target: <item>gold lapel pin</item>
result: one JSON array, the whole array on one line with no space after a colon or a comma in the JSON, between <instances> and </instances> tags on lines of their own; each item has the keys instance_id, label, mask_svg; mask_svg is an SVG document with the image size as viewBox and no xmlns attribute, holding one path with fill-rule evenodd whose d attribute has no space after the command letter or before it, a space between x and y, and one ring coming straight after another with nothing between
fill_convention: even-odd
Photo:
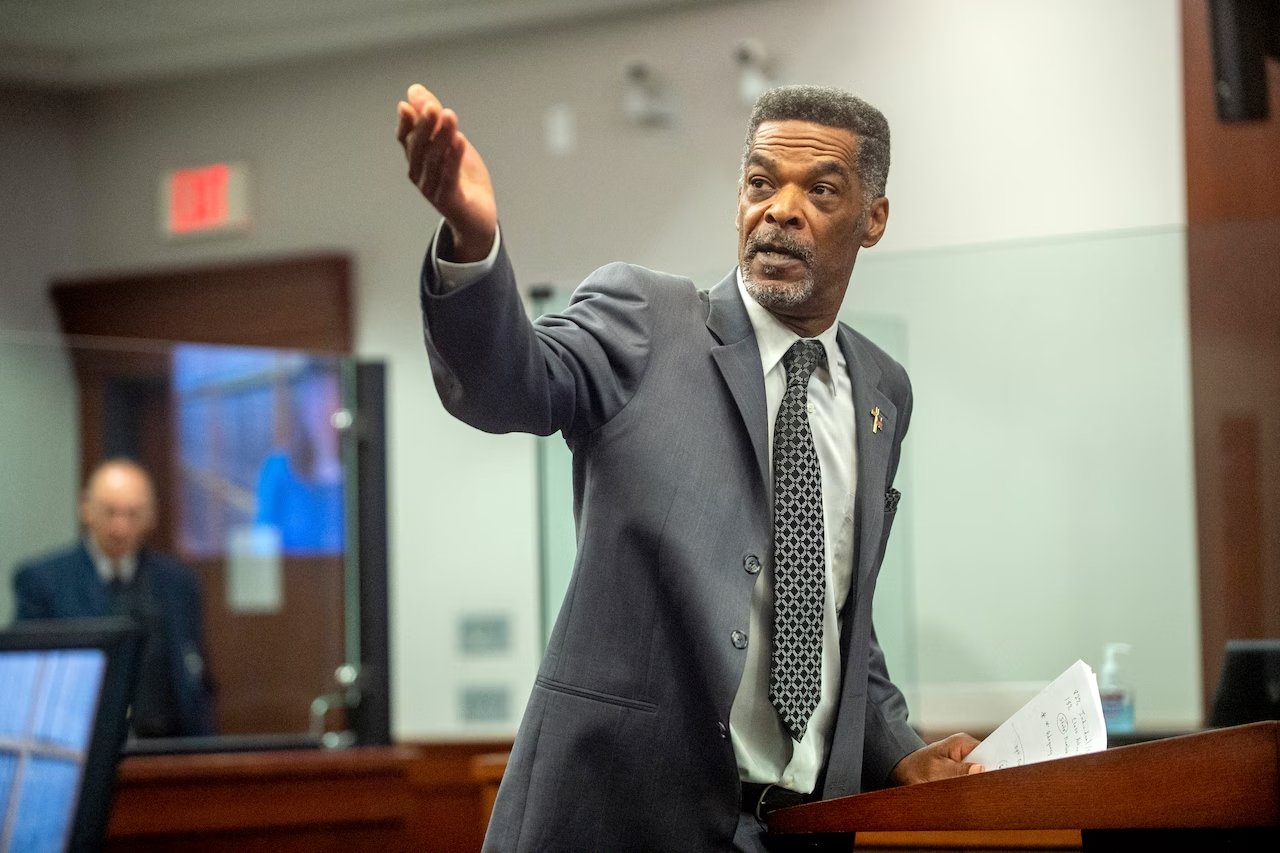
<instances>
[{"instance_id":1,"label":"gold lapel pin","mask_svg":"<svg viewBox=\"0 0 1280 853\"><path fill-rule=\"evenodd\" d=\"M877 406L870 411L873 421L873 433L879 433L884 429L885 425L884 419L879 407Z\"/></svg>"}]
</instances>

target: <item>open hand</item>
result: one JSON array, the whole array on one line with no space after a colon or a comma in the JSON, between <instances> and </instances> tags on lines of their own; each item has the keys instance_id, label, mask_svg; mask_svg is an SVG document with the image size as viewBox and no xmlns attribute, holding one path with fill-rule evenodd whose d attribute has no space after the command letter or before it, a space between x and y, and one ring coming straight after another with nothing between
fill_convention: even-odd
<instances>
[{"instance_id":1,"label":"open hand","mask_svg":"<svg viewBox=\"0 0 1280 853\"><path fill-rule=\"evenodd\" d=\"M458 128L458 118L454 111L444 107L436 96L419 83L408 87L406 99L397 104L398 121L397 138L404 150L409 166L409 178L445 219L453 238L448 260L462 262L483 261L492 247L497 227L496 201L489 173L480 155Z\"/></svg>"}]
</instances>

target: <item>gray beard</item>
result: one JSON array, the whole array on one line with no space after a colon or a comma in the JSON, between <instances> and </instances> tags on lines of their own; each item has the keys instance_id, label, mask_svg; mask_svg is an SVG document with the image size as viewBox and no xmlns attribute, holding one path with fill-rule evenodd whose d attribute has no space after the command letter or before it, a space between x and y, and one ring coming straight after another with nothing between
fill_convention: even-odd
<instances>
[{"instance_id":1,"label":"gray beard","mask_svg":"<svg viewBox=\"0 0 1280 853\"><path fill-rule=\"evenodd\" d=\"M801 306L812 297L815 287L815 282L810 269L800 281L760 283L754 280L748 266L741 268L745 288L758 304L767 309L787 309Z\"/></svg>"}]
</instances>

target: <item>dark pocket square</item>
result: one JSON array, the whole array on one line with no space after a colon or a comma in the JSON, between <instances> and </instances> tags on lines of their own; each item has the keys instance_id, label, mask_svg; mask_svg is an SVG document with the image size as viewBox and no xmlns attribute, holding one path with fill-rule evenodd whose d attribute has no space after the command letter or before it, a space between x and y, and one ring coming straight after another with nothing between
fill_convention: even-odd
<instances>
[{"instance_id":1,"label":"dark pocket square","mask_svg":"<svg viewBox=\"0 0 1280 853\"><path fill-rule=\"evenodd\" d=\"M885 494L884 513L890 513L895 511L901 498L901 493L897 489L891 488Z\"/></svg>"}]
</instances>

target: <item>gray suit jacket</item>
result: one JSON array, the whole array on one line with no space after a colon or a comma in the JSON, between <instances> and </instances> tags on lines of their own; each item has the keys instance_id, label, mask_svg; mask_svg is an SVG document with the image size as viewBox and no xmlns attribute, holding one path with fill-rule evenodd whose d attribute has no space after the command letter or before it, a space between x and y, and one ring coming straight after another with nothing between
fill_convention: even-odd
<instances>
[{"instance_id":1,"label":"gray suit jacket","mask_svg":"<svg viewBox=\"0 0 1280 853\"><path fill-rule=\"evenodd\" d=\"M447 410L466 422L489 432L562 433L573 453L574 510L578 533L576 566L510 757L485 842L489 850L713 850L730 848L739 813L739 778L726 726L746 657L730 638L748 630L753 575L744 565L772 559L772 520L767 498L766 401L757 345L732 274L707 293L688 280L621 263L603 267L582 283L565 313L529 323L516 290L511 266L504 250L490 275L440 296L428 258L421 289L426 341L437 389ZM842 619L843 684L833 743L820 788L825 798L883 786L894 763L923 744L907 723L905 701L888 676L872 625L872 594L894 515L887 502L912 404L904 369L862 336L842 325L838 339L850 367L857 418L856 570ZM869 411L878 405L886 427L873 435Z\"/></svg>"}]
</instances>

